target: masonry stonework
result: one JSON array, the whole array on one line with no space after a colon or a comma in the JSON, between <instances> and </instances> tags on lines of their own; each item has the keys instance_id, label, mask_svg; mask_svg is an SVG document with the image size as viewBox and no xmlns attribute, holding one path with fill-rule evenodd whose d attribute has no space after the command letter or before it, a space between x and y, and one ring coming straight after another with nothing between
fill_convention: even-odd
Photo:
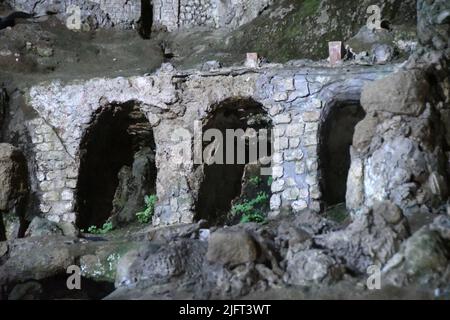
<instances>
[{"instance_id":1,"label":"masonry stonework","mask_svg":"<svg viewBox=\"0 0 450 320\"><path fill-rule=\"evenodd\" d=\"M320 140L319 128L336 102L359 101L363 85L391 73L395 67L364 68L352 67L345 73L329 68L255 69L224 69L219 72L183 72L175 70L171 65L164 65L154 75L109 79L101 78L64 84L59 81L32 87L28 94L28 103L39 116L26 122L36 154L36 177L39 182L40 209L49 220L74 222L76 218L76 190L80 159L79 151L81 139L91 122L95 111L107 105L133 102L142 110L153 127L156 145L157 187L158 203L154 219L154 225L192 222L194 218L194 206L199 187L196 181L198 175L191 155L187 157L178 151L191 148L192 141L186 141L184 133L193 138L195 121L206 119L212 107L227 99L250 98L262 105L272 120L274 132L274 153L272 159L272 183L271 216L277 216L284 208L298 212L306 208L320 211L321 205L320 169L318 163L318 148Z\"/></svg>"}]
</instances>

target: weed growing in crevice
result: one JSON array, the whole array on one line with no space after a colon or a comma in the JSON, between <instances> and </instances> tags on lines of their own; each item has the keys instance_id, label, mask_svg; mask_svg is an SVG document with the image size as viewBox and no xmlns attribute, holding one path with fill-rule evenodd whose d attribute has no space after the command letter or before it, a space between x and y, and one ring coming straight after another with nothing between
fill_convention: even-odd
<instances>
[{"instance_id":1,"label":"weed growing in crevice","mask_svg":"<svg viewBox=\"0 0 450 320\"><path fill-rule=\"evenodd\" d=\"M145 210L140 212L136 213L136 216L138 220L141 224L145 224L149 223L152 219L153 215L154 215L155 205L157 201L157 196L155 195L150 195L144 197L146 207Z\"/></svg>"}]
</instances>

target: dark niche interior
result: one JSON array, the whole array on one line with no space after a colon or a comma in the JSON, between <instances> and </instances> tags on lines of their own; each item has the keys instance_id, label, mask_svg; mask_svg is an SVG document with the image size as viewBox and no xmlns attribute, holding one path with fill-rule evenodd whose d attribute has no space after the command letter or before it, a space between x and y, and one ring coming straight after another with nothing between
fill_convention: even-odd
<instances>
[{"instance_id":1,"label":"dark niche interior","mask_svg":"<svg viewBox=\"0 0 450 320\"><path fill-rule=\"evenodd\" d=\"M139 22L139 33L142 38L146 39L150 39L152 29L153 21L153 9L152 0L141 0L141 16Z\"/></svg>"},{"instance_id":2,"label":"dark niche interior","mask_svg":"<svg viewBox=\"0 0 450 320\"><path fill-rule=\"evenodd\" d=\"M272 124L261 104L249 99L231 99L223 102L213 108L213 111L208 118L204 121L203 134L209 129L217 129L222 133L223 141L223 164L214 163L212 164L203 163L203 179L201 183L196 206L196 220L205 219L212 225L216 225L223 224L229 220L229 213L233 203L236 199L240 197L243 187L246 169L249 168L250 159L249 155L250 145L250 139L245 139L245 158L242 164L238 164L237 157L237 149L239 145L236 139L227 146L226 139L226 130L231 129L235 130L239 129L246 130L251 127L257 132L261 129L268 129L267 141L266 142L267 155L270 156L271 152L270 131ZM233 165L226 162L226 155L232 152L234 152ZM203 150L214 142L214 141L203 141ZM262 155L258 145L258 156ZM234 150L228 150L231 146Z\"/></svg>"},{"instance_id":3,"label":"dark niche interior","mask_svg":"<svg viewBox=\"0 0 450 320\"><path fill-rule=\"evenodd\" d=\"M322 125L320 133L320 151L319 151L321 175L321 183L323 199L327 207L336 205L345 202L347 181L348 174L350 167L350 148L352 142L356 124L364 118L365 113L358 101L351 102L338 103L332 106L329 114L324 124Z\"/></svg>"},{"instance_id":4,"label":"dark niche interior","mask_svg":"<svg viewBox=\"0 0 450 320\"><path fill-rule=\"evenodd\" d=\"M96 113L90 126L82 139L80 150L80 164L79 179L77 189L77 224L79 228L99 227L109 219L112 215L126 208L128 216L134 217L135 213L143 207L145 194L151 194L155 191L156 175L156 169L154 160L155 146L153 131L144 114L132 102L120 105L113 105L102 108ZM138 166L143 170L138 174L141 184L138 194L134 192L133 169ZM142 161L142 152L147 160L146 165L139 165ZM128 183L131 192L124 194L122 189L126 188ZM120 194L120 199L116 200L118 194ZM135 206L128 205L131 201Z\"/></svg>"}]
</instances>

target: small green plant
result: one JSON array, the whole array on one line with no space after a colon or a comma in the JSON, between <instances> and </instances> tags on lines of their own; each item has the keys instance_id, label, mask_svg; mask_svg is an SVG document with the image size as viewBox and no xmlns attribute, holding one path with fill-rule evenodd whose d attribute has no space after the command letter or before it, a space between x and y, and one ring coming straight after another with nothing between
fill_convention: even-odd
<instances>
[{"instance_id":1,"label":"small green plant","mask_svg":"<svg viewBox=\"0 0 450 320\"><path fill-rule=\"evenodd\" d=\"M136 213L136 216L139 222L143 224L146 224L150 222L153 216L157 199L157 195L151 195L149 196L145 196L144 200L145 202L146 207L144 211Z\"/></svg>"},{"instance_id":2,"label":"small green plant","mask_svg":"<svg viewBox=\"0 0 450 320\"><path fill-rule=\"evenodd\" d=\"M105 222L101 228L99 228L96 226L90 226L88 229L88 233L95 234L105 234L113 230L114 228L112 222Z\"/></svg>"},{"instance_id":3,"label":"small green plant","mask_svg":"<svg viewBox=\"0 0 450 320\"><path fill-rule=\"evenodd\" d=\"M252 212L254 213L244 214L241 218L240 223L247 223L252 222L259 223L263 223L266 221L266 217L260 212Z\"/></svg>"},{"instance_id":4,"label":"small green plant","mask_svg":"<svg viewBox=\"0 0 450 320\"><path fill-rule=\"evenodd\" d=\"M273 182L273 178L274 177L270 176L267 181L267 184L270 188Z\"/></svg>"},{"instance_id":5,"label":"small green plant","mask_svg":"<svg viewBox=\"0 0 450 320\"><path fill-rule=\"evenodd\" d=\"M261 183L262 180L261 177L257 176L254 176L250 178L249 181L252 185L257 186Z\"/></svg>"},{"instance_id":6,"label":"small green plant","mask_svg":"<svg viewBox=\"0 0 450 320\"><path fill-rule=\"evenodd\" d=\"M269 197L266 192L259 192L255 199L247 200L243 201L242 203L236 204L231 208L232 215L241 215L241 219L240 222L243 223L254 222L261 223L265 222L265 216L258 207L262 206L268 201Z\"/></svg>"}]
</instances>

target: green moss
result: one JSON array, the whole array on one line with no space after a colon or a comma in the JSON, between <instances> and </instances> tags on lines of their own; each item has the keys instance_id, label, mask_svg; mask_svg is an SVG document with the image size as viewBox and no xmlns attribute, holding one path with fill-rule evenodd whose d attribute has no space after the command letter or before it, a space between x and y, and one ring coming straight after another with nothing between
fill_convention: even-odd
<instances>
[{"instance_id":1,"label":"green moss","mask_svg":"<svg viewBox=\"0 0 450 320\"><path fill-rule=\"evenodd\" d=\"M315 14L319 8L320 4L320 0L305 0L302 5L300 13L304 15L302 16L309 16Z\"/></svg>"},{"instance_id":2,"label":"green moss","mask_svg":"<svg viewBox=\"0 0 450 320\"><path fill-rule=\"evenodd\" d=\"M274 4L270 10L258 17L250 23L233 32L230 38L229 44L224 50L236 55L236 50L241 56L247 52L255 51L274 62L284 62L295 59L325 59L328 55L328 41L346 41L356 34L366 22L368 17L366 11L367 7L363 6L359 3L349 0L334 1L328 0L284 0ZM384 5L383 18L403 24L409 23L411 12L415 12L415 7L402 4L402 0L395 0L388 5ZM317 19L323 15L327 15L329 19ZM292 9L286 14L282 15L288 8Z\"/></svg>"},{"instance_id":3,"label":"green moss","mask_svg":"<svg viewBox=\"0 0 450 320\"><path fill-rule=\"evenodd\" d=\"M279 3L275 11L288 8L293 8L287 15L283 17L263 15L257 18L250 24L244 26L234 33L231 45L234 48L239 47L247 51L255 51L259 53L273 61L280 62L284 62L292 59L309 57L307 52L301 48L305 45L305 36L314 33L314 20L318 15L318 10L320 6L320 0L312 0L296 1L286 0Z\"/></svg>"},{"instance_id":4,"label":"green moss","mask_svg":"<svg viewBox=\"0 0 450 320\"><path fill-rule=\"evenodd\" d=\"M340 224L345 222L349 217L349 214L346 208L345 203L340 203L342 204L339 204L329 208L326 212L326 216L327 218Z\"/></svg>"},{"instance_id":5,"label":"green moss","mask_svg":"<svg viewBox=\"0 0 450 320\"><path fill-rule=\"evenodd\" d=\"M103 235L108 233L114 229L114 227L111 221L107 221L109 222L105 222L100 228L96 226L90 226L88 229L88 233L93 234L101 234ZM83 232L84 232L84 230L80 230Z\"/></svg>"}]
</instances>

